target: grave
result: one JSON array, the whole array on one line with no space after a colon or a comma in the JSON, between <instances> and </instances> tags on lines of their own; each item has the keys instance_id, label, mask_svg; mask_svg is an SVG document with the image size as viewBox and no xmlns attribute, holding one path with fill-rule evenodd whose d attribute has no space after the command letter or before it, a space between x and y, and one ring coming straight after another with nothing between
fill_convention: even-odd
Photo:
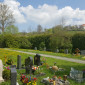
<instances>
[{"instance_id":1,"label":"grave","mask_svg":"<svg viewBox=\"0 0 85 85\"><path fill-rule=\"evenodd\" d=\"M32 71L33 59L32 57L27 57L29 58L25 59L25 65L26 73L29 74L30 73L31 75Z\"/></svg>"},{"instance_id":2,"label":"grave","mask_svg":"<svg viewBox=\"0 0 85 85\"><path fill-rule=\"evenodd\" d=\"M70 78L76 80L78 82L83 82L85 79L83 76L83 71L80 71L73 68L71 68L70 74Z\"/></svg>"},{"instance_id":3,"label":"grave","mask_svg":"<svg viewBox=\"0 0 85 85\"><path fill-rule=\"evenodd\" d=\"M80 53L81 51L81 55L85 55L85 50L81 50Z\"/></svg>"},{"instance_id":4,"label":"grave","mask_svg":"<svg viewBox=\"0 0 85 85\"><path fill-rule=\"evenodd\" d=\"M40 59L40 55L38 54L37 53L34 57L34 65L38 65L37 66L41 65Z\"/></svg>"},{"instance_id":5,"label":"grave","mask_svg":"<svg viewBox=\"0 0 85 85\"><path fill-rule=\"evenodd\" d=\"M4 78L3 80L2 75L3 67L2 60L0 60L0 83L5 81L4 80Z\"/></svg>"},{"instance_id":6,"label":"grave","mask_svg":"<svg viewBox=\"0 0 85 85\"><path fill-rule=\"evenodd\" d=\"M35 47L34 50L37 50L37 47Z\"/></svg>"},{"instance_id":7,"label":"grave","mask_svg":"<svg viewBox=\"0 0 85 85\"><path fill-rule=\"evenodd\" d=\"M56 53L59 53L59 49L56 49Z\"/></svg>"},{"instance_id":8,"label":"grave","mask_svg":"<svg viewBox=\"0 0 85 85\"><path fill-rule=\"evenodd\" d=\"M16 85L17 83L17 76L16 65L11 65L11 85Z\"/></svg>"},{"instance_id":9,"label":"grave","mask_svg":"<svg viewBox=\"0 0 85 85\"><path fill-rule=\"evenodd\" d=\"M44 51L46 51L46 47L44 47Z\"/></svg>"},{"instance_id":10,"label":"grave","mask_svg":"<svg viewBox=\"0 0 85 85\"><path fill-rule=\"evenodd\" d=\"M66 54L68 54L68 49L65 49L64 52Z\"/></svg>"},{"instance_id":11,"label":"grave","mask_svg":"<svg viewBox=\"0 0 85 85\"><path fill-rule=\"evenodd\" d=\"M17 57L17 69L21 69L21 56L19 54Z\"/></svg>"}]
</instances>

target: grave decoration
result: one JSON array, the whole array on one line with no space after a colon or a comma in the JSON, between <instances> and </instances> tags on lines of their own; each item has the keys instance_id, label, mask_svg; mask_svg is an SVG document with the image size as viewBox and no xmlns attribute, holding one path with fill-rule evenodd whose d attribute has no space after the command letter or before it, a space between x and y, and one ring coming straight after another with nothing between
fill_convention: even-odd
<instances>
[{"instance_id":1,"label":"grave decoration","mask_svg":"<svg viewBox=\"0 0 85 85\"><path fill-rule=\"evenodd\" d=\"M33 58L31 57L27 57L29 58L25 59L25 63L26 73L29 74L30 73L31 75L32 71L33 62Z\"/></svg>"},{"instance_id":2,"label":"grave decoration","mask_svg":"<svg viewBox=\"0 0 85 85\"><path fill-rule=\"evenodd\" d=\"M35 77L27 76L23 74L21 74L20 79L20 80L23 84L24 85L38 85L36 84L37 78Z\"/></svg>"},{"instance_id":3,"label":"grave decoration","mask_svg":"<svg viewBox=\"0 0 85 85\"><path fill-rule=\"evenodd\" d=\"M77 56L78 56L80 51L77 47L75 51L76 55Z\"/></svg>"},{"instance_id":4,"label":"grave decoration","mask_svg":"<svg viewBox=\"0 0 85 85\"><path fill-rule=\"evenodd\" d=\"M6 64L11 65L13 64L13 60L11 58L7 58L5 57Z\"/></svg>"},{"instance_id":5,"label":"grave decoration","mask_svg":"<svg viewBox=\"0 0 85 85\"><path fill-rule=\"evenodd\" d=\"M33 75L34 73L39 67L38 65L38 67L32 66L32 71Z\"/></svg>"},{"instance_id":6,"label":"grave decoration","mask_svg":"<svg viewBox=\"0 0 85 85\"><path fill-rule=\"evenodd\" d=\"M34 65L38 65L37 66L41 65L40 58L41 56L38 54L37 53L34 57Z\"/></svg>"},{"instance_id":7,"label":"grave decoration","mask_svg":"<svg viewBox=\"0 0 85 85\"><path fill-rule=\"evenodd\" d=\"M81 71L75 69L71 67L70 76L70 78L76 80L78 82L83 82L85 79L85 70Z\"/></svg>"},{"instance_id":8,"label":"grave decoration","mask_svg":"<svg viewBox=\"0 0 85 85\"><path fill-rule=\"evenodd\" d=\"M64 71L66 69L60 68L59 69L57 65L56 67L56 61L52 67L49 67L50 71L54 73L54 76L56 72L59 71Z\"/></svg>"},{"instance_id":9,"label":"grave decoration","mask_svg":"<svg viewBox=\"0 0 85 85\"><path fill-rule=\"evenodd\" d=\"M70 85L70 83L67 79L67 75L64 75L63 78L63 80L60 76L59 78L56 76L51 77L53 78L46 77L48 78L43 78L43 80L41 80L41 83L44 83L46 85Z\"/></svg>"}]
</instances>

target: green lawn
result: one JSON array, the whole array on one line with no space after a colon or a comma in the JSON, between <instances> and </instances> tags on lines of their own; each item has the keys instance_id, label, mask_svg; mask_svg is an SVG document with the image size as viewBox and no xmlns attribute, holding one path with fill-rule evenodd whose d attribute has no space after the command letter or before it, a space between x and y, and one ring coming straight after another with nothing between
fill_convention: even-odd
<instances>
[{"instance_id":1,"label":"green lawn","mask_svg":"<svg viewBox=\"0 0 85 85\"><path fill-rule=\"evenodd\" d=\"M80 55L78 56L70 54L61 53L57 53L46 51L42 51L29 49L21 49L15 48L11 48L11 50L15 50L22 51L35 53L44 54L57 56L70 58L82 60L85 60L85 58L82 58L85 56ZM9 49L9 48L8 47L8 49Z\"/></svg>"},{"instance_id":2,"label":"green lawn","mask_svg":"<svg viewBox=\"0 0 85 85\"><path fill-rule=\"evenodd\" d=\"M56 72L56 76L58 77L61 76L62 77L64 75L69 75L70 69L72 67L74 67L76 69L81 70L85 69L85 65L84 64L80 64L66 61L62 60L60 60L52 58L47 58L46 56L46 63L51 66L55 63L54 62L58 63L56 64L59 68L63 68L66 70L62 72ZM24 62L25 58L29 57L27 56L35 57L32 55L30 55L22 53L12 51L1 49L0 50L0 59L2 59L4 65L5 65L4 58L5 60L4 56L5 56L9 57L13 59L14 65L17 65L17 55L21 55L22 56L21 61L22 59L22 65ZM37 85L45 85L41 83L39 82L43 79L42 78L50 77L50 78L55 74L53 73L48 69L44 66L41 68L43 68L42 72L46 73L46 75L41 77L38 77ZM20 75L21 73L25 73L25 70L17 70L18 76L17 74L17 79L20 85L22 85L22 83L20 81ZM71 84L69 85L85 85L85 82L81 83L78 83L73 80L69 79L67 80L69 80ZM10 81L6 81L8 82L1 83L0 85L10 85ZM41 61L43 57L42 55L41 59Z\"/></svg>"}]
</instances>

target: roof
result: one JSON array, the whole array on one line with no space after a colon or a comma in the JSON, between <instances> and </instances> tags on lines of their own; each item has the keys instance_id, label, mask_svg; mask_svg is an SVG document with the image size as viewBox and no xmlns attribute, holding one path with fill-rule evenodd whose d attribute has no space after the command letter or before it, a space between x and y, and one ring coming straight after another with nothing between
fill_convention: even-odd
<instances>
[{"instance_id":1,"label":"roof","mask_svg":"<svg viewBox=\"0 0 85 85\"><path fill-rule=\"evenodd\" d=\"M85 26L85 24L82 24L82 26Z\"/></svg>"}]
</instances>

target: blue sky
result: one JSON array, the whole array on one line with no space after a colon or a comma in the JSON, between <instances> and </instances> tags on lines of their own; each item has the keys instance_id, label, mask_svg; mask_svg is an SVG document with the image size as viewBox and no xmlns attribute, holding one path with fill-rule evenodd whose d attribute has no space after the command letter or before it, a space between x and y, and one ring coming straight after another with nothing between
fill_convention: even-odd
<instances>
[{"instance_id":1,"label":"blue sky","mask_svg":"<svg viewBox=\"0 0 85 85\"><path fill-rule=\"evenodd\" d=\"M61 22L63 18L65 19L64 23L65 21L65 25L78 25L85 24L85 0L0 0L0 2L2 2L8 5L13 11L14 16L16 21L16 26L18 26L20 32L24 31L27 32L32 31L36 31L38 23L39 24L41 24L43 28L50 28L56 25L62 24L61 23Z\"/></svg>"}]
</instances>

